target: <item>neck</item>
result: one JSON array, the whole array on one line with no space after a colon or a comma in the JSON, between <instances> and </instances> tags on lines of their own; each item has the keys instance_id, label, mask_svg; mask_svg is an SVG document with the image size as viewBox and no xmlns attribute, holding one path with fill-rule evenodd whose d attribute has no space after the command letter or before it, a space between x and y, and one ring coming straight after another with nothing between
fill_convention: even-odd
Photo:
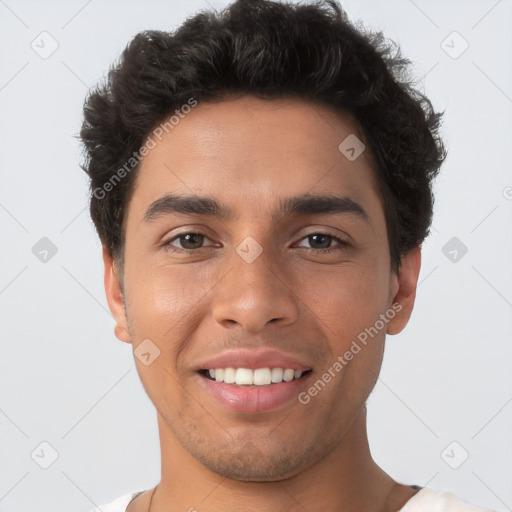
<instances>
[{"instance_id":1,"label":"neck","mask_svg":"<svg viewBox=\"0 0 512 512\"><path fill-rule=\"evenodd\" d=\"M366 406L362 408L337 446L328 454L319 460L304 465L304 469L293 476L270 482L241 481L224 477L208 469L188 453L178 441L164 419L158 415L162 461L161 472L162 478L154 497L151 512L168 512L178 510L202 511L248 512L256 509L262 512L272 512L276 510L286 510L290 512L337 510L352 512L367 510L382 512L396 512L414 493L410 488L397 484L373 461L369 449L366 426ZM391 494L395 499L390 502Z\"/></svg>"}]
</instances>

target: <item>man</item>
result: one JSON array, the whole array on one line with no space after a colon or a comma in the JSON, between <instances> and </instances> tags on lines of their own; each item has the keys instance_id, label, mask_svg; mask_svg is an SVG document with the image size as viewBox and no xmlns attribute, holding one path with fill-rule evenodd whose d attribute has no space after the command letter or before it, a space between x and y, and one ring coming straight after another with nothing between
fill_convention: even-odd
<instances>
[{"instance_id":1,"label":"man","mask_svg":"<svg viewBox=\"0 0 512 512\"><path fill-rule=\"evenodd\" d=\"M421 244L427 235L432 217L431 183L447 154L438 133L441 115L404 79L406 62L379 33L357 32L337 3L297 5L258 0L239 0L219 15L203 12L187 20L174 34L150 31L136 35L105 83L90 94L86 102L81 136L88 156L83 168L91 178L91 215L103 244L107 302L116 320L115 335L133 347L136 366L145 389L157 411L161 450L161 481L151 490L133 493L101 507L104 512L241 511L340 511L349 512L480 511L449 493L396 482L372 460L367 439L365 403L378 378L386 335L402 332L412 313L421 260Z\"/></svg>"}]
</instances>

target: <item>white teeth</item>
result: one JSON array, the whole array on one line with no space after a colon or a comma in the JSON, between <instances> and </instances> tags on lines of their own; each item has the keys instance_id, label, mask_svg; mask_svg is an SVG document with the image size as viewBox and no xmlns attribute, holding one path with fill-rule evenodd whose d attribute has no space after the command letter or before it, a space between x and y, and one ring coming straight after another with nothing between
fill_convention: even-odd
<instances>
[{"instance_id":1,"label":"white teeth","mask_svg":"<svg viewBox=\"0 0 512 512\"><path fill-rule=\"evenodd\" d=\"M233 368L227 368L223 370L224 375L223 376L223 381L226 383L235 383L236 378L235 375L235 369ZM217 377L217 372L216 375Z\"/></svg>"},{"instance_id":2,"label":"white teeth","mask_svg":"<svg viewBox=\"0 0 512 512\"><path fill-rule=\"evenodd\" d=\"M271 379L273 383L277 383L282 381L283 379L283 369L281 368L273 368L271 372Z\"/></svg>"},{"instance_id":3,"label":"white teeth","mask_svg":"<svg viewBox=\"0 0 512 512\"><path fill-rule=\"evenodd\" d=\"M283 374L283 380L287 382L293 380L294 376L294 370L290 369L285 369L284 373Z\"/></svg>"},{"instance_id":4,"label":"white teeth","mask_svg":"<svg viewBox=\"0 0 512 512\"><path fill-rule=\"evenodd\" d=\"M208 369L209 376L216 381L243 386L249 386L253 385L260 386L266 386L273 383L288 382L301 377L304 372L300 370L287 369L283 368L266 368L259 368L254 370L246 368L230 368Z\"/></svg>"},{"instance_id":5,"label":"white teeth","mask_svg":"<svg viewBox=\"0 0 512 512\"><path fill-rule=\"evenodd\" d=\"M262 369L258 369L254 370L254 376L253 380L255 385L267 385L271 384L271 370L268 368L260 368Z\"/></svg>"},{"instance_id":6,"label":"white teeth","mask_svg":"<svg viewBox=\"0 0 512 512\"><path fill-rule=\"evenodd\" d=\"M236 368L235 379L235 383L238 385L252 385L253 383L253 371L249 369L243 368L238 368L237 370Z\"/></svg>"}]
</instances>

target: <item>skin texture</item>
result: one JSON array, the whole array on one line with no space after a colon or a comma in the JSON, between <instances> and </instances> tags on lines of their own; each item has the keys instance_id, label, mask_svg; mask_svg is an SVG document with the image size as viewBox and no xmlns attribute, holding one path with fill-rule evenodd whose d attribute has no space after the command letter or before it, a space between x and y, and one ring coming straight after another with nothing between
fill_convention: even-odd
<instances>
[{"instance_id":1,"label":"skin texture","mask_svg":"<svg viewBox=\"0 0 512 512\"><path fill-rule=\"evenodd\" d=\"M161 449L161 479L153 500L151 511L184 511L194 507L199 511L370 511L395 512L418 491L394 481L372 461L367 439L365 402L376 382L382 360L386 333L397 334L406 326L413 308L421 258L419 247L403 256L399 274L392 273L384 214L369 147L353 162L340 153L337 146L351 133L364 140L353 119L326 106L298 99L261 100L248 95L198 105L144 157L125 219L126 240L123 294L110 254L104 247L105 283L108 304L116 320L115 335L135 348L147 338L160 349L160 356L147 367L135 356L136 367L143 385L157 412ZM227 349L271 347L306 361L319 378L365 329L371 326L396 302L401 309L306 406L295 400L276 410L259 414L240 414L219 405L204 390L194 365ZM368 214L368 223L355 214L304 215L275 219L271 216L280 199L305 193L346 195L361 205ZM149 205L167 193L213 197L234 210L231 220L194 214L167 214L148 223L142 221ZM256 240L264 251L253 263L247 263L235 250L248 235ZM131 502L129 512L148 510L150 491ZM342 246L332 239L314 241L308 235L318 233L339 237L350 245ZM175 236L199 231L207 236L190 241ZM168 240L183 253L172 253L161 245ZM328 255L321 248L338 248Z\"/></svg>"}]
</instances>

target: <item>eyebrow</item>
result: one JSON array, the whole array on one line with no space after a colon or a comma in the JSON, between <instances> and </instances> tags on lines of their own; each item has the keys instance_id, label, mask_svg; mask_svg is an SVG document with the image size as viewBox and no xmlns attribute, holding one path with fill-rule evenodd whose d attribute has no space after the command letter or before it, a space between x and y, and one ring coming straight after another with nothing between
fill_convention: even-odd
<instances>
[{"instance_id":1,"label":"eyebrow","mask_svg":"<svg viewBox=\"0 0 512 512\"><path fill-rule=\"evenodd\" d=\"M272 215L273 220L296 215L335 214L352 214L357 216L367 223L371 224L369 216L362 206L350 198L345 196L318 194L307 194L282 199L277 210ZM143 221L149 223L163 216L174 214L187 214L204 215L228 220L233 218L233 213L230 208L211 197L193 196L183 196L171 194L167 194L151 203L144 216Z\"/></svg>"}]
</instances>

